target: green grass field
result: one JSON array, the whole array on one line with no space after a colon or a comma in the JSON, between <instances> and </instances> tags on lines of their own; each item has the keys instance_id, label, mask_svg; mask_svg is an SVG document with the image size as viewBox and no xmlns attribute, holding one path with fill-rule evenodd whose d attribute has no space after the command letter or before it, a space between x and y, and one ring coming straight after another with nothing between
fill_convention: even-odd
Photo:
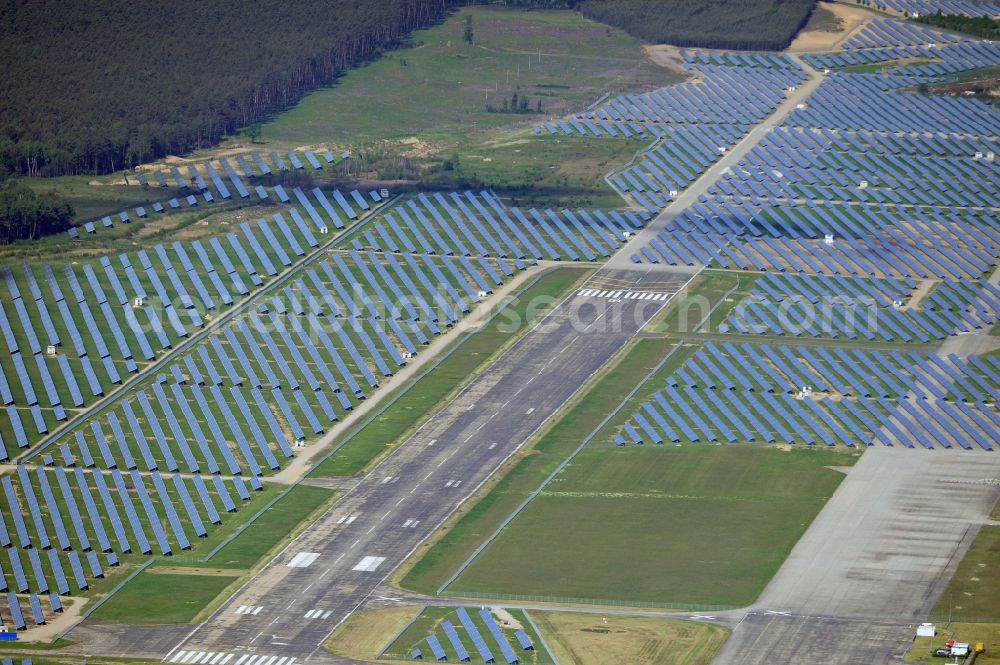
<instances>
[{"instance_id":1,"label":"green grass field","mask_svg":"<svg viewBox=\"0 0 1000 665\"><path fill-rule=\"evenodd\" d=\"M755 281L759 275L752 273L738 273L734 271L714 270L704 270L693 279L686 292L680 299L672 301L660 317L647 328L657 332L676 335L687 335L696 332L695 328L702 324L698 331L711 332L724 320L738 301L749 294Z\"/></svg>"},{"instance_id":2,"label":"green grass field","mask_svg":"<svg viewBox=\"0 0 1000 665\"><path fill-rule=\"evenodd\" d=\"M317 476L335 476L352 475L360 472L399 443L455 391L468 380L502 347L524 330L530 322L543 314L541 306L553 304L571 287L587 273L586 269L566 267L545 274L488 324L472 333L461 346L408 390L395 402L355 435L335 453L317 467L313 474Z\"/></svg>"},{"instance_id":3,"label":"green grass field","mask_svg":"<svg viewBox=\"0 0 1000 665\"><path fill-rule=\"evenodd\" d=\"M533 115L486 113L486 103L501 106L501 99L516 93L531 100L532 110L541 99L544 117L586 106L608 91L663 85L672 79L665 71L643 60L638 41L622 32L591 21L574 12L556 11L523 12L492 7L466 7L436 26L412 34L413 48L399 49L346 74L334 86L309 94L297 106L262 125L263 140L276 145L292 147L327 141L350 146L372 139L412 137L454 144L478 130L530 122ZM475 37L473 46L462 41L466 15L472 17Z\"/></svg>"},{"instance_id":4,"label":"green grass field","mask_svg":"<svg viewBox=\"0 0 1000 665\"><path fill-rule=\"evenodd\" d=\"M297 527L307 524L307 517L329 504L337 494L329 489L299 484L295 486L257 519L213 556L209 561L211 566L248 569L253 567L261 558L276 546L284 542Z\"/></svg>"},{"instance_id":5,"label":"green grass field","mask_svg":"<svg viewBox=\"0 0 1000 665\"><path fill-rule=\"evenodd\" d=\"M488 183L490 187L502 190L508 205L530 207L620 207L623 199L604 182L604 175L626 161L647 144L643 141L530 135L522 137L470 145L459 149L457 166L453 172L435 175L436 179L443 183L471 181Z\"/></svg>"},{"instance_id":6,"label":"green grass field","mask_svg":"<svg viewBox=\"0 0 1000 665\"><path fill-rule=\"evenodd\" d=\"M932 613L935 619L940 620L952 616L959 620L992 620L1000 623L1000 533L1000 526L983 526L981 530L964 557L948 586L941 595Z\"/></svg>"},{"instance_id":7,"label":"green grass field","mask_svg":"<svg viewBox=\"0 0 1000 665\"><path fill-rule=\"evenodd\" d=\"M476 593L640 602L672 607L743 606L753 601L840 482L841 474L823 467L853 463L854 454L828 449L781 450L774 448L731 446L690 446L584 450L498 537L448 589L455 594Z\"/></svg>"},{"instance_id":8,"label":"green grass field","mask_svg":"<svg viewBox=\"0 0 1000 665\"><path fill-rule=\"evenodd\" d=\"M139 574L109 600L91 614L88 620L93 623L156 624L187 623L193 621L198 614L231 584L238 579L238 575L195 575L154 573L147 570Z\"/></svg>"},{"instance_id":9,"label":"green grass field","mask_svg":"<svg viewBox=\"0 0 1000 665\"><path fill-rule=\"evenodd\" d=\"M437 542L423 544L419 558L401 581L404 587L426 593L434 593L473 551L486 536L494 531L502 522L580 443L584 436L598 426L611 409L625 397L635 385L637 378L646 375L674 344L668 340L649 338L638 340L612 369L606 372L592 388L570 405L567 414L541 433L540 437L530 450L516 457L514 465L496 477L488 492L472 505L458 510L459 519L446 530Z\"/></svg>"},{"instance_id":10,"label":"green grass field","mask_svg":"<svg viewBox=\"0 0 1000 665\"><path fill-rule=\"evenodd\" d=\"M134 180L131 186L125 184L123 174L119 173L106 176L99 177L81 176L67 176L55 178L25 178L19 179L34 190L40 192L55 191L65 197L73 207L78 219L93 219L100 216L119 212L127 207L131 208L178 195L178 189L163 190L156 186L146 189L136 185L138 181Z\"/></svg>"},{"instance_id":11,"label":"green grass field","mask_svg":"<svg viewBox=\"0 0 1000 665\"><path fill-rule=\"evenodd\" d=\"M718 626L678 620L642 617L609 616L600 618L596 615L548 611L531 613L533 618L562 665L604 665L608 663L628 663L632 665L707 665L728 636L728 630Z\"/></svg>"}]
</instances>

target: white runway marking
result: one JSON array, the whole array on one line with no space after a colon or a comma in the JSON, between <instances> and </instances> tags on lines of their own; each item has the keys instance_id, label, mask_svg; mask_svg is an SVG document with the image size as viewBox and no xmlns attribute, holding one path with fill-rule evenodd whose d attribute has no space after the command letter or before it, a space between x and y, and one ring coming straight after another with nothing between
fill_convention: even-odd
<instances>
[{"instance_id":1,"label":"white runway marking","mask_svg":"<svg viewBox=\"0 0 1000 665\"><path fill-rule=\"evenodd\" d=\"M260 606L253 606L241 605L235 610L235 614L244 615L257 615L264 608Z\"/></svg>"},{"instance_id":2,"label":"white runway marking","mask_svg":"<svg viewBox=\"0 0 1000 665\"><path fill-rule=\"evenodd\" d=\"M287 566L295 568L304 568L309 566L316 561L320 553L301 552L297 554L288 562Z\"/></svg>"},{"instance_id":3,"label":"white runway marking","mask_svg":"<svg viewBox=\"0 0 1000 665\"><path fill-rule=\"evenodd\" d=\"M578 292L578 295L600 298L607 298L616 301L623 300L641 300L666 301L676 292L653 292L631 291L600 291L592 289L586 289Z\"/></svg>"},{"instance_id":4,"label":"white runway marking","mask_svg":"<svg viewBox=\"0 0 1000 665\"><path fill-rule=\"evenodd\" d=\"M355 571L368 572L374 572L385 559L385 557L365 556L362 560L351 569Z\"/></svg>"}]
</instances>

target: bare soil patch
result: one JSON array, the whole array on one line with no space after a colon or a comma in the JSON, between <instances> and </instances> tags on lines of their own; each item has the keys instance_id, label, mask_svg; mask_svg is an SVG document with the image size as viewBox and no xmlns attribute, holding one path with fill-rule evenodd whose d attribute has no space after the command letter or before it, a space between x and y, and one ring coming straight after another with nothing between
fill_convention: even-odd
<instances>
[{"instance_id":1,"label":"bare soil patch","mask_svg":"<svg viewBox=\"0 0 1000 665\"><path fill-rule=\"evenodd\" d=\"M811 21L792 43L789 48L789 52L806 52L830 50L835 49L841 41L868 20L878 15L874 12L866 9L835 2L820 2L817 6L816 12L825 11L835 16L836 28L833 21L827 20L815 22Z\"/></svg>"}]
</instances>

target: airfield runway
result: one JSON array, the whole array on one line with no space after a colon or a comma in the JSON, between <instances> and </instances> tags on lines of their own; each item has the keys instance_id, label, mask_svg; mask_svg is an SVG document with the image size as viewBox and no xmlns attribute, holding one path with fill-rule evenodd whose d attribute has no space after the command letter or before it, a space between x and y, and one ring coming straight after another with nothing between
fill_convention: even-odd
<instances>
[{"instance_id":1,"label":"airfield runway","mask_svg":"<svg viewBox=\"0 0 1000 665\"><path fill-rule=\"evenodd\" d=\"M649 270L600 270L578 291L558 305L440 411L340 499L335 505L168 654L167 662L224 665L287 665L313 655L330 631L367 599L382 581L633 336L693 274L686 271L666 271L659 266ZM321 651L316 660L327 658Z\"/></svg>"}]
</instances>

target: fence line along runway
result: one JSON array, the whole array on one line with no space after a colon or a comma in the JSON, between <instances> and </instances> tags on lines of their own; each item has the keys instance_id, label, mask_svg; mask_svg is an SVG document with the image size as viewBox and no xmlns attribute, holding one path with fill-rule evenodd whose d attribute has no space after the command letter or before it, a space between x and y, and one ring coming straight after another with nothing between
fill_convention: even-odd
<instances>
[{"instance_id":1,"label":"fence line along runway","mask_svg":"<svg viewBox=\"0 0 1000 665\"><path fill-rule=\"evenodd\" d=\"M233 664L246 654L257 656L252 665L288 665L292 658L302 661L314 653L331 630L367 599L383 580L594 374L614 356L669 300L593 299L574 294L558 305L352 489L165 657L167 662ZM610 279L633 291L677 291L692 277L689 271L678 271L673 278L661 271L600 271L595 277Z\"/></svg>"}]
</instances>

